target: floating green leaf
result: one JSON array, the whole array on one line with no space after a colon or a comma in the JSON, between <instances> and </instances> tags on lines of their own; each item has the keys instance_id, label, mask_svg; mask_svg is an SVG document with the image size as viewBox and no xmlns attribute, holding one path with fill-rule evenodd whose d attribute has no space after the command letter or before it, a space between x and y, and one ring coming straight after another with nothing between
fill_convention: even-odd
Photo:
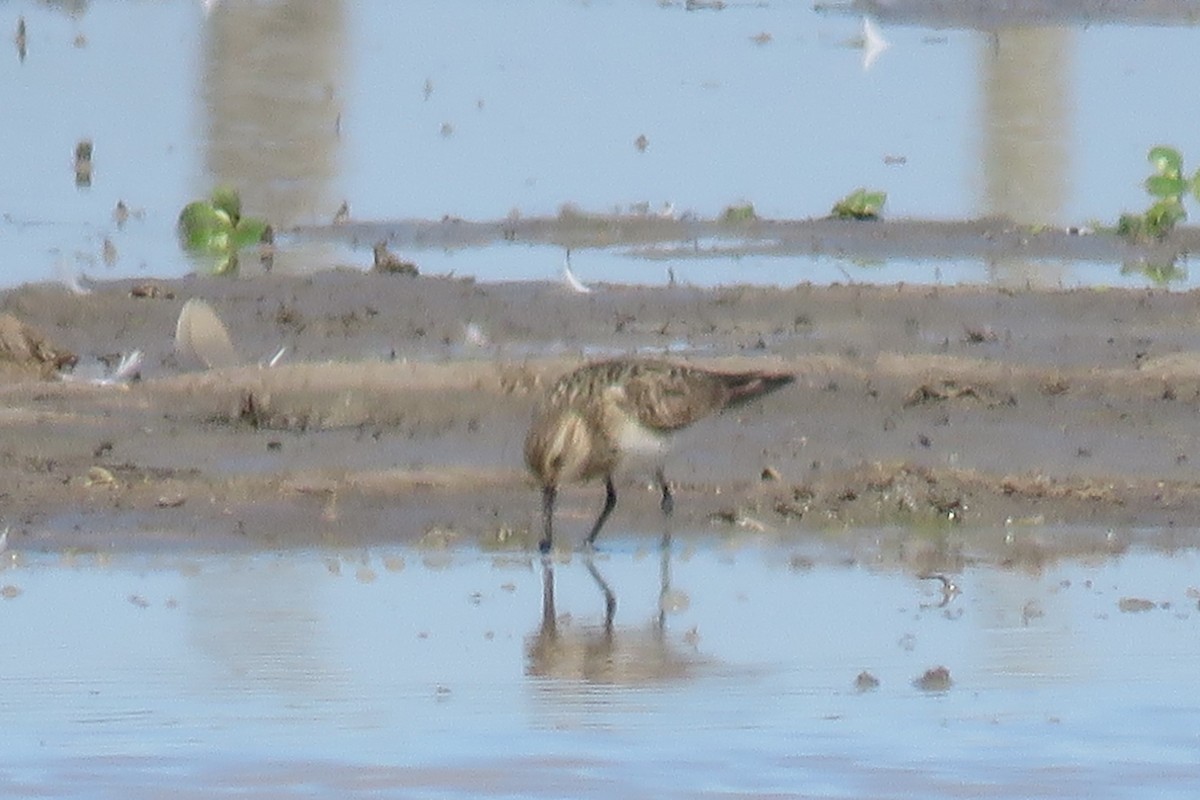
<instances>
[{"instance_id":1,"label":"floating green leaf","mask_svg":"<svg viewBox=\"0 0 1200 800\"><path fill-rule=\"evenodd\" d=\"M1149 177L1145 182L1145 188L1151 195L1161 198L1179 198L1188 190L1189 182L1182 177L1157 174Z\"/></svg>"},{"instance_id":2,"label":"floating green leaf","mask_svg":"<svg viewBox=\"0 0 1200 800\"><path fill-rule=\"evenodd\" d=\"M218 253L228 249L233 226L229 217L225 212L217 209L210 203L205 201L195 201L185 206L178 219L178 229L184 248L190 251L205 253Z\"/></svg>"},{"instance_id":3,"label":"floating green leaf","mask_svg":"<svg viewBox=\"0 0 1200 800\"><path fill-rule=\"evenodd\" d=\"M227 214L230 220L236 225L241 218L241 203L239 194L235 189L225 186L215 188L211 196L211 203L213 207Z\"/></svg>"},{"instance_id":4,"label":"floating green leaf","mask_svg":"<svg viewBox=\"0 0 1200 800\"><path fill-rule=\"evenodd\" d=\"M178 221L178 232L182 246L189 252L217 257L211 270L217 274L231 273L237 270L237 250L269 240L270 227L264 220L241 216L241 202L237 191L227 187L218 187L212 194L209 200L189 203L181 212Z\"/></svg>"},{"instance_id":5,"label":"floating green leaf","mask_svg":"<svg viewBox=\"0 0 1200 800\"><path fill-rule=\"evenodd\" d=\"M832 216L839 219L870 220L878 218L880 210L886 201L886 192L870 191L864 188L859 188L836 203L832 209Z\"/></svg>"},{"instance_id":6,"label":"floating green leaf","mask_svg":"<svg viewBox=\"0 0 1200 800\"><path fill-rule=\"evenodd\" d=\"M238 255L236 251L230 251L218 257L214 263L211 270L214 275L220 275L235 274L238 269Z\"/></svg>"},{"instance_id":7,"label":"floating green leaf","mask_svg":"<svg viewBox=\"0 0 1200 800\"><path fill-rule=\"evenodd\" d=\"M231 242L235 250L258 244L264 241L264 235L267 231L269 226L264 220L253 218L241 218L234 228Z\"/></svg>"},{"instance_id":8,"label":"floating green leaf","mask_svg":"<svg viewBox=\"0 0 1200 800\"><path fill-rule=\"evenodd\" d=\"M1152 148L1148 154L1148 159L1153 166L1157 175L1169 177L1179 177L1182 172L1182 156L1175 148L1160 145Z\"/></svg>"}]
</instances>

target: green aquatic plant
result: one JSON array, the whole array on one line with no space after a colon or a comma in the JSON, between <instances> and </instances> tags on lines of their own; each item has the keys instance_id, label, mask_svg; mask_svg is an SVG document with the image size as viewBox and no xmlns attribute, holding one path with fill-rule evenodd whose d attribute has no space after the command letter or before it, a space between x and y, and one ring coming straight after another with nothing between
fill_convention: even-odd
<instances>
[{"instance_id":1,"label":"green aquatic plant","mask_svg":"<svg viewBox=\"0 0 1200 800\"><path fill-rule=\"evenodd\" d=\"M241 200L236 190L226 187L217 187L208 199L191 202L184 207L178 218L177 230L182 247L190 253L214 257L213 273L220 274L236 271L238 250L271 240L271 227L262 219L241 216Z\"/></svg>"},{"instance_id":2,"label":"green aquatic plant","mask_svg":"<svg viewBox=\"0 0 1200 800\"><path fill-rule=\"evenodd\" d=\"M756 221L758 218L752 203L745 203L740 205L732 205L725 208L720 218L721 222L728 224L741 224Z\"/></svg>"},{"instance_id":3,"label":"green aquatic plant","mask_svg":"<svg viewBox=\"0 0 1200 800\"><path fill-rule=\"evenodd\" d=\"M1145 262L1125 263L1120 270L1122 275L1140 274L1156 285L1165 287L1172 283L1187 280L1188 274L1186 267L1181 266L1174 261L1167 262Z\"/></svg>"},{"instance_id":4,"label":"green aquatic plant","mask_svg":"<svg viewBox=\"0 0 1200 800\"><path fill-rule=\"evenodd\" d=\"M1178 223L1186 219L1186 212L1181 202L1169 199L1163 199L1156 202L1143 214L1121 214L1115 232L1131 241L1145 243L1160 241L1168 235Z\"/></svg>"},{"instance_id":5,"label":"green aquatic plant","mask_svg":"<svg viewBox=\"0 0 1200 800\"><path fill-rule=\"evenodd\" d=\"M1143 183L1147 193L1154 199L1150 207L1142 214L1122 213L1115 228L1118 234L1134 242L1145 243L1160 241L1170 233L1176 225L1188 218L1184 203L1185 196L1190 193L1196 201L1200 201L1200 169L1189 179L1184 173L1182 156L1178 150L1169 146L1159 145L1150 149L1146 156L1154 171Z\"/></svg>"},{"instance_id":6,"label":"green aquatic plant","mask_svg":"<svg viewBox=\"0 0 1200 800\"><path fill-rule=\"evenodd\" d=\"M833 217L839 219L864 220L874 220L879 218L882 207L885 203L887 196L886 192L876 191L870 191L864 188L859 188L835 203L831 211Z\"/></svg>"}]
</instances>

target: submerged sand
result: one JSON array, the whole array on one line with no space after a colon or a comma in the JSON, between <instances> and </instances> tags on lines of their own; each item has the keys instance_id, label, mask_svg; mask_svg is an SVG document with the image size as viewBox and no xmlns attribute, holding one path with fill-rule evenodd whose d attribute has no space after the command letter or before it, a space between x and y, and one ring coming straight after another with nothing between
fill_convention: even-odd
<instances>
[{"instance_id":1,"label":"submerged sand","mask_svg":"<svg viewBox=\"0 0 1200 800\"><path fill-rule=\"evenodd\" d=\"M0 295L0 308L79 359L73 379L46 379L44 370L5 369L0 424L0 482L10 546L57 549L341 545L397 541L478 542L486 547L533 548L539 498L523 468L521 446L533 405L550 380L587 358L613 354L663 354L712 367L790 369L798 383L749 407L712 419L682 436L667 468L677 486L676 527L787 537L881 525L923 530L1037 530L1061 524L1167 530L1182 543L1200 516L1200 472L1196 452L1200 390L1200 324L1194 294L1147 290L1018 291L981 287L601 288L580 295L559 284L477 284L469 280L378 275L339 270L308 278L193 279L105 284L82 296L53 285L25 286ZM214 370L183 362L173 353L175 324L184 302L196 296L212 304L247 365ZM619 478L620 501L608 534L661 530L655 491L637 472ZM594 486L573 488L562 495L561 546L577 545L602 498ZM82 379L98 360L138 348L145 354L140 381L102 386ZM277 367L258 365L284 345L288 351Z\"/></svg>"}]
</instances>

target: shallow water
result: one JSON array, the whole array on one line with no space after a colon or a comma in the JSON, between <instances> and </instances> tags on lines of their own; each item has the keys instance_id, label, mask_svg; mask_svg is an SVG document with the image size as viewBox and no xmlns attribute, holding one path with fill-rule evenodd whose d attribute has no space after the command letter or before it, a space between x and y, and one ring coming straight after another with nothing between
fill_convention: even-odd
<instances>
[{"instance_id":1,"label":"shallow water","mask_svg":"<svg viewBox=\"0 0 1200 800\"><path fill-rule=\"evenodd\" d=\"M164 793L337 796L753 796L874 797L1193 796L1200 779L1196 551L1133 549L1120 556L1063 560L1036 573L979 565L950 576L962 592L947 599L935 580L923 580L864 555L849 560L803 545L679 543L668 556L616 537L591 563L577 556L547 568L525 555L387 547L357 552L72 556L17 554L0 576L7 598L0 602L0 726L6 731L0 795L149 797ZM913 684L928 668L947 667L953 685L934 691ZM608 633L601 580L609 586L617 607ZM860 692L854 680L867 669L879 686ZM543 615L548 577L555 613Z\"/></svg>"},{"instance_id":2,"label":"shallow water","mask_svg":"<svg viewBox=\"0 0 1200 800\"><path fill-rule=\"evenodd\" d=\"M861 185L887 190L889 217L962 218L1001 213L1036 224L1085 225L1146 207L1144 152L1157 143L1175 144L1188 156L1200 151L1193 120L1200 116L1200 96L1190 89L1198 58L1191 28L1111 26L974 30L884 26L890 46L865 70L859 16L819 13L805 3L731 4L723 10L687 12L681 4L542 0L492 10L467 1L408 5L362 0L307 5L251 0L47 4L24 0L0 7L4 43L23 16L28 30L24 61L13 45L0 51L8 123L0 131L0 152L19 154L5 165L0 280L4 286L82 272L95 277L182 274L196 267L180 253L172 231L180 208L221 181L240 186L248 210L282 227L330 220L344 200L357 220L554 214L564 203L599 213L644 204L713 216L732 203L752 202L761 215L780 218L824 215L836 199ZM787 258L679 265L693 283L832 281L982 282L1007 279L1055 285L1145 283L1110 264L897 263L883 270L831 258ZM411 253L427 272L451 271L490 280L552 277L560 270L561 251L491 247L448 254L435 250ZM661 267L604 250L577 268L588 281L662 282ZM339 262L369 265L370 251L286 247L275 267L303 271ZM72 165L75 143L87 137L95 144L91 186L76 187ZM134 212L122 226L112 216L119 200Z\"/></svg>"}]
</instances>

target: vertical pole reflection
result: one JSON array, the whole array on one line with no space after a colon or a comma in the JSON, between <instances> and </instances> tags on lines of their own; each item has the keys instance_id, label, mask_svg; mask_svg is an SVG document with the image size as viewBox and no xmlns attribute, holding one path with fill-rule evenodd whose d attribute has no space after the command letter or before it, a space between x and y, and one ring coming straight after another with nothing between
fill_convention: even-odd
<instances>
[{"instance_id":1,"label":"vertical pole reflection","mask_svg":"<svg viewBox=\"0 0 1200 800\"><path fill-rule=\"evenodd\" d=\"M204 53L202 102L206 121L207 165L210 180L238 188L246 213L265 218L278 227L333 213L334 203L330 184L337 174L340 118L347 57L345 7L344 0L278 0L274 2L228 2L216 4L209 18ZM276 263L290 271L304 268L303 256L283 253ZM205 185L196 194L205 195L210 187Z\"/></svg>"},{"instance_id":2,"label":"vertical pole reflection","mask_svg":"<svg viewBox=\"0 0 1200 800\"><path fill-rule=\"evenodd\" d=\"M980 56L981 103L983 139L984 204L988 215L1003 216L1024 224L1061 224L1069 181L1071 127L1073 120L1072 76L1073 32L1064 28L1010 28L994 32L983 39ZM993 280L1055 286L1063 280L1062 267L1018 259L999 259L988 265Z\"/></svg>"}]
</instances>

